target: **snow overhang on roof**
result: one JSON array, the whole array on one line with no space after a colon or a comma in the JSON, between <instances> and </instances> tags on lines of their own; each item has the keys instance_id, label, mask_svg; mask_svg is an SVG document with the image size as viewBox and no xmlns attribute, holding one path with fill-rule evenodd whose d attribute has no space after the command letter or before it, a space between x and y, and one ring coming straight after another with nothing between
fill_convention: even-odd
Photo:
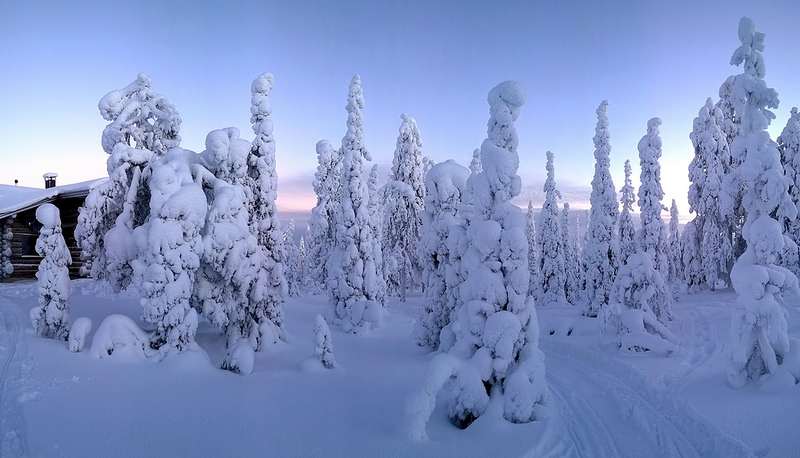
<instances>
[{"instance_id":1,"label":"snow overhang on roof","mask_svg":"<svg viewBox=\"0 0 800 458\"><path fill-rule=\"evenodd\" d=\"M34 188L6 185L0 185L0 220L15 214L38 206L44 203L51 202L59 198L86 197L93 188L108 180L107 176L104 178L66 185L53 187L48 189Z\"/></svg>"}]
</instances>

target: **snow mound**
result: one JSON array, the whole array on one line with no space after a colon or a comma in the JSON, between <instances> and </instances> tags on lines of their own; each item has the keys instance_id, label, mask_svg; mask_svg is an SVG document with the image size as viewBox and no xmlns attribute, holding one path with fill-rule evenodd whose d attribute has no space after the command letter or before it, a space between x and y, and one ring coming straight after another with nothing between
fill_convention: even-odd
<instances>
[{"instance_id":1,"label":"snow mound","mask_svg":"<svg viewBox=\"0 0 800 458\"><path fill-rule=\"evenodd\" d=\"M248 341L244 340L233 345L228 351L222 364L221 368L242 375L248 375L253 372L255 354L252 346Z\"/></svg>"},{"instance_id":2,"label":"snow mound","mask_svg":"<svg viewBox=\"0 0 800 458\"><path fill-rule=\"evenodd\" d=\"M70 351L74 353L77 353L82 351L84 347L87 335L91 332L92 322L88 317L80 317L75 320L71 326L68 338L68 343Z\"/></svg>"},{"instance_id":3,"label":"snow mound","mask_svg":"<svg viewBox=\"0 0 800 458\"><path fill-rule=\"evenodd\" d=\"M113 356L119 358L132 360L145 359L149 357L149 336L128 316L117 314L112 314L105 318L98 328L93 337L90 355L98 359Z\"/></svg>"},{"instance_id":4,"label":"snow mound","mask_svg":"<svg viewBox=\"0 0 800 458\"><path fill-rule=\"evenodd\" d=\"M351 332L355 334L364 334L368 333L372 330L381 327L383 319L383 308L379 303L369 300L361 300L353 304L348 311L347 316L341 319L341 327L346 332Z\"/></svg>"}]
</instances>

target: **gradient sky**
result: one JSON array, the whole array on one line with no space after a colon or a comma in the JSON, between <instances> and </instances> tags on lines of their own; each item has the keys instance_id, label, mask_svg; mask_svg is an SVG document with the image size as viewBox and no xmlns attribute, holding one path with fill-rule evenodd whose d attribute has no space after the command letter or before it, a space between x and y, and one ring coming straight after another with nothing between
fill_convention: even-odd
<instances>
[{"instance_id":1,"label":"gradient sky","mask_svg":"<svg viewBox=\"0 0 800 458\"><path fill-rule=\"evenodd\" d=\"M695 116L707 97L717 98L720 83L741 69L728 64L737 45L738 18L749 15L766 37L766 82L780 93L781 105L770 131L774 140L785 124L792 106L800 105L800 55L797 51L797 23L800 18L800 1L770 1L495 1L255 1L249 2L141 0L134 2L1 0L0 9L0 183L39 187L45 172L59 172L59 185L107 176L100 135L107 122L98 114L97 103L106 92L124 87L142 71L151 76L154 90L166 96L182 115L182 147L199 152L210 129L238 126L244 138L252 139L249 117L251 80L264 71L272 72L277 80L272 95L279 180L279 206L284 210L308 209L315 203L310 181L316 166L315 143L324 138L338 146L345 132L347 88L352 75L360 73L365 97L365 143L385 173L390 164L403 111L416 118L422 133L424 153L438 162L452 158L466 165L486 135L487 93L496 83L513 78L527 87L528 100L517 123L524 189L519 204L532 200L541 206L546 150L554 151L556 183L573 208L586 208L593 169L593 138L598 103L608 98L612 148L611 159L615 188L621 188L624 159L634 163L634 182L638 184L638 143L651 116L662 118L664 204L675 198L684 217L688 216L687 167L694 153L688 136Z\"/></svg>"}]
</instances>

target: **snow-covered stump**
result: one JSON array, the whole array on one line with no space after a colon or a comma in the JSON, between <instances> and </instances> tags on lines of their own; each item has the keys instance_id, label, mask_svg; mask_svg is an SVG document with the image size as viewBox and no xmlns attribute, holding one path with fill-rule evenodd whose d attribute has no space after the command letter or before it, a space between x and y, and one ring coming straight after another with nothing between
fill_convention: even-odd
<instances>
[{"instance_id":1,"label":"snow-covered stump","mask_svg":"<svg viewBox=\"0 0 800 458\"><path fill-rule=\"evenodd\" d=\"M488 123L488 137L481 146L482 172L470 176L467 185L471 199L466 226L466 242L461 267L466 279L460 286L460 299L454 311L451 326L454 342L450 348L431 362L428 381L421 391L409 399L406 412L410 438L425 439L425 427L432 411L438 391L445 390L449 399L449 416L452 423L464 429L486 412L490 397L502 397L503 417L510 422L521 423L536 420L550 395L544 376L544 355L538 348L538 325L533 299L528 297L529 275L527 263L528 240L525 233L526 221L520 209L509 201L521 191L521 181L517 173L519 159L516 149L518 141L514 123L525 100L525 89L518 83L509 81L500 84L491 90L488 97L491 117Z\"/></svg>"},{"instance_id":2,"label":"snow-covered stump","mask_svg":"<svg viewBox=\"0 0 800 458\"><path fill-rule=\"evenodd\" d=\"M742 235L747 243L746 251L739 257L731 272L732 284L738 295L737 304L731 324L730 361L727 374L732 387L740 387L750 380L760 380L763 376L776 374L792 352L787 330L787 311L783 308L784 298L792 296L796 299L800 293L797 277L789 270L777 264L787 242L784 228L778 220L796 220L798 211L789 194L790 179L784 175L777 146L771 139L766 129L775 115L766 108L778 108L778 93L764 83L765 65L761 52L764 48L764 34L756 32L752 21L745 17L740 20L738 34L742 44L730 59L733 65L744 64L744 72L736 76L731 95L736 112L741 114L741 134L732 142L732 155L745 159L733 173L733 185L743 182L748 184L742 200L746 214ZM789 370L798 379L796 358L792 355Z\"/></svg>"},{"instance_id":3,"label":"snow-covered stump","mask_svg":"<svg viewBox=\"0 0 800 458\"><path fill-rule=\"evenodd\" d=\"M313 330L314 334L315 352L315 356L322 366L327 369L333 369L336 365L333 352L333 347L330 330L326 321L321 315L316 315L315 322Z\"/></svg>"},{"instance_id":4,"label":"snow-covered stump","mask_svg":"<svg viewBox=\"0 0 800 458\"><path fill-rule=\"evenodd\" d=\"M36 209L36 219L42 226L35 248L37 253L44 257L40 263L36 275L38 282L38 306L33 308L29 313L34 330L38 335L59 340L67 340L69 333L69 299L71 288L68 266L72 261L69 250L62 234L59 208L51 204L43 204Z\"/></svg>"}]
</instances>

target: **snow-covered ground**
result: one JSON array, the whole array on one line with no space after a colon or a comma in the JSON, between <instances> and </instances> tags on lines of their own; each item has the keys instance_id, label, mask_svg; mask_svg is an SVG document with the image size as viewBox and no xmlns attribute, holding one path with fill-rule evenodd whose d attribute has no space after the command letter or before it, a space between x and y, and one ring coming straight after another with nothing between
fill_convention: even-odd
<instances>
[{"instance_id":1,"label":"snow-covered ground","mask_svg":"<svg viewBox=\"0 0 800 458\"><path fill-rule=\"evenodd\" d=\"M125 351L100 360L90 354L93 334L107 315L124 314L138 321L141 310L135 298L107 295L91 279L73 282L71 317L90 317L94 326L81 353L71 353L66 343L34 336L27 315L37 302L34 280L0 285L0 456L601 456L795 456L800 447L800 388L791 380L775 378L737 390L729 386L724 373L731 310L736 296L732 290L686 296L673 305L675 318L668 326L683 344L669 357L620 353L597 335L598 319L581 317L579 308L537 308L551 394L550 419L519 425L502 420L502 405L495 403L468 430L458 430L447 421L445 406L441 402L428 425L429 442L411 443L405 433L404 405L408 396L423 385L431 355L415 345L411 333L420 299L412 296L407 303L390 302L382 327L367 336L353 336L331 327L336 368L326 370L315 360L313 331L316 315L328 311L327 299L323 295L289 299L284 308L288 340L257 354L252 375L242 376L218 369L224 355L225 338L215 328L202 321L196 336L200 349L170 356L159 362ZM789 310L789 335L800 336L800 309Z\"/></svg>"}]
</instances>

